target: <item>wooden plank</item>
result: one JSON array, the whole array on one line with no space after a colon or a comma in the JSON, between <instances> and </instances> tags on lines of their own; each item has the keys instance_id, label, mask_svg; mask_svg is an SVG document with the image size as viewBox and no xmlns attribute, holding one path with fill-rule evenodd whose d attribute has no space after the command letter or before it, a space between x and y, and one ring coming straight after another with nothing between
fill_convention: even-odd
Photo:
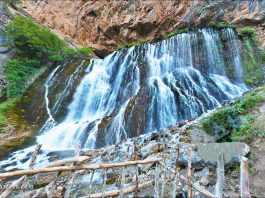
<instances>
[{"instance_id":1,"label":"wooden plank","mask_svg":"<svg viewBox=\"0 0 265 198\"><path fill-rule=\"evenodd\" d=\"M244 198L249 198L251 197L249 187L249 170L248 159L244 157L242 157L241 160L241 165L240 169L241 167L240 183L241 197Z\"/></svg>"},{"instance_id":2,"label":"wooden plank","mask_svg":"<svg viewBox=\"0 0 265 198\"><path fill-rule=\"evenodd\" d=\"M67 185L66 192L65 190L64 198L66 198L70 197L72 185L73 185L75 177L75 173L76 172L72 171L70 177L70 179ZM76 150L76 156L77 158L80 154L81 145L79 145L81 144L77 145ZM72 166L78 165L77 164L75 161L73 164L72 162Z\"/></svg>"},{"instance_id":3,"label":"wooden plank","mask_svg":"<svg viewBox=\"0 0 265 198\"><path fill-rule=\"evenodd\" d=\"M153 158L153 159L140 160L124 162L108 164L93 165L87 166L88 165L73 166L67 167L69 166L64 166L45 168L41 168L33 170L22 170L4 173L0 173L0 179L14 177L14 176L31 175L41 173L47 173L61 171L65 171L84 170L94 170L101 169L116 168L126 166L131 166L139 164L145 164L158 162L162 160L162 159L157 158Z\"/></svg>"},{"instance_id":4,"label":"wooden plank","mask_svg":"<svg viewBox=\"0 0 265 198\"><path fill-rule=\"evenodd\" d=\"M46 166L48 167L60 166L62 165L70 163L82 163L89 160L90 158L91 157L83 156L77 156L75 157L69 158L61 160L55 161L56 162L51 162L51 163Z\"/></svg>"},{"instance_id":5,"label":"wooden plank","mask_svg":"<svg viewBox=\"0 0 265 198\"><path fill-rule=\"evenodd\" d=\"M134 196L136 198L138 198L138 177L139 171L138 166L137 164L135 168L136 172L136 182ZM137 160L137 149L136 142L134 142L134 160L133 158L134 161Z\"/></svg>"},{"instance_id":6,"label":"wooden plank","mask_svg":"<svg viewBox=\"0 0 265 198\"><path fill-rule=\"evenodd\" d=\"M216 196L220 198L222 198L223 190L225 184L224 167L224 154L220 154L222 155L218 156L217 167L217 174L216 191Z\"/></svg>"},{"instance_id":7,"label":"wooden plank","mask_svg":"<svg viewBox=\"0 0 265 198\"><path fill-rule=\"evenodd\" d=\"M120 192L120 190L111 190L113 191L108 191L104 193L105 195L104 196L107 197L112 197L119 196ZM151 181L147 181L149 182L141 183L138 185L138 190L145 189L152 186L152 182ZM136 186L136 185L129 187L124 189L123 191L123 195L124 195L135 192ZM98 194L93 194L89 197L92 198L102 198L103 196L103 194L103 193L96 193Z\"/></svg>"},{"instance_id":8,"label":"wooden plank","mask_svg":"<svg viewBox=\"0 0 265 198\"><path fill-rule=\"evenodd\" d=\"M190 146L188 149L188 171L187 176L188 180L187 178L188 186L188 190L187 194L188 198L192 198L192 176L191 161L191 155L192 149Z\"/></svg>"}]
</instances>

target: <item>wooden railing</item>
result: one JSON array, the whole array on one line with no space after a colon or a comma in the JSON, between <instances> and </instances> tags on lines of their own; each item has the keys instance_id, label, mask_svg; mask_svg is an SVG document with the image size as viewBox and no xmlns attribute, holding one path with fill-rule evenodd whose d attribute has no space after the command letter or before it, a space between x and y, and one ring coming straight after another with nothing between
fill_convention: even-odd
<instances>
[{"instance_id":1,"label":"wooden railing","mask_svg":"<svg viewBox=\"0 0 265 198\"><path fill-rule=\"evenodd\" d=\"M175 198L177 194L176 185L180 183L187 186L187 194L188 198L192 197L195 191L199 192L207 197L222 197L225 177L224 176L224 158L222 154L219 158L217 165L217 173L216 192L215 194L198 185L194 182L192 182L192 168L191 157L192 147L187 148L188 158L187 178L179 173L179 150L177 147L175 154L176 159L174 169L165 165L165 157L163 154L161 158L152 158L141 160L137 160L136 153L136 147L134 147L134 151L133 160L129 161L128 154L129 146L127 150L127 155L124 162L105 164L87 165L88 161L91 158L87 156L79 156L79 152L80 148L77 149L75 157L65 159L52 162L45 167L41 168L33 169L38 153L42 145L38 145L33 154L28 170L19 170L10 172L0 173L0 179L6 179L21 176L21 177L11 183L0 196L0 198L8 197L10 194L20 186L25 185L29 176L44 173L56 173L55 179L50 184L50 190L48 193L52 198L56 183L62 172L67 171L71 171L64 197L70 197L71 189L76 176L76 171L82 170L91 175L88 186L88 193L87 197L95 198L98 197L113 197L117 196L122 197L127 194L134 193L134 197L138 197L138 192L144 189L151 188L154 194L153 197L169 197L165 193L166 179L166 175L173 175L172 197ZM106 190L107 169L120 169L122 168L120 189L110 190ZM241 197L250 197L249 188L248 163L247 158L242 157L241 166ZM151 167L155 166L154 176L152 180L143 182L139 182L140 170L139 172L139 165L148 165ZM103 177L102 192L92 194L93 178L94 172L98 170L102 170L104 172ZM125 187L125 168L135 167L135 178L131 185ZM20 190L18 194L23 196L24 191ZM71 163L67 166L63 166L63 165Z\"/></svg>"}]
</instances>

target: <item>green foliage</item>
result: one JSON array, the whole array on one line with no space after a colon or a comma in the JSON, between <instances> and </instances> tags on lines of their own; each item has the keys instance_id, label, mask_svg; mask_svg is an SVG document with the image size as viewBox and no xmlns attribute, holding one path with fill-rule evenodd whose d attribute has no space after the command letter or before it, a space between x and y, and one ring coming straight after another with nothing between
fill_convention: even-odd
<instances>
[{"instance_id":1,"label":"green foliage","mask_svg":"<svg viewBox=\"0 0 265 198\"><path fill-rule=\"evenodd\" d=\"M228 108L222 109L216 112L209 117L204 120L202 124L202 128L207 132L212 135L219 136L224 136L229 131L233 131L238 127L240 126L240 120L238 117L238 113L237 109L233 108L234 107L230 107Z\"/></svg>"},{"instance_id":2,"label":"green foliage","mask_svg":"<svg viewBox=\"0 0 265 198\"><path fill-rule=\"evenodd\" d=\"M239 100L235 103L234 108L237 109L238 113L240 113L242 115L247 113L252 109L263 101L263 97L259 95L256 95L256 92L253 93L249 96L245 98L243 98Z\"/></svg>"},{"instance_id":3,"label":"green foliage","mask_svg":"<svg viewBox=\"0 0 265 198\"><path fill-rule=\"evenodd\" d=\"M208 133L222 139L226 136L230 136L231 140L235 141L240 139L241 136L244 139L251 137L254 133L258 131L257 128L252 128L252 123L256 118L252 116L248 116L244 119L241 118L252 110L262 102L264 101L265 96L265 92L262 88L261 90L255 91L253 93L246 96L239 100L233 105L222 109L217 111L202 121L202 129ZM259 134L263 134L261 131Z\"/></svg>"},{"instance_id":4,"label":"green foliage","mask_svg":"<svg viewBox=\"0 0 265 198\"><path fill-rule=\"evenodd\" d=\"M7 113L9 108L13 107L15 105L15 101L13 100L9 100L7 101L6 101L2 103L0 103L0 128L7 126L8 122L6 118L6 113Z\"/></svg>"},{"instance_id":5,"label":"green foliage","mask_svg":"<svg viewBox=\"0 0 265 198\"><path fill-rule=\"evenodd\" d=\"M226 28L231 28L236 29L237 27L236 25L228 23L222 21L216 22L212 21L208 23L207 26L207 27L212 28L214 28L220 30Z\"/></svg>"},{"instance_id":6,"label":"green foliage","mask_svg":"<svg viewBox=\"0 0 265 198\"><path fill-rule=\"evenodd\" d=\"M83 47L82 48L78 48L77 51L81 56L85 57L89 57L93 54L94 54L93 50L91 48Z\"/></svg>"},{"instance_id":7,"label":"green foliage","mask_svg":"<svg viewBox=\"0 0 265 198\"><path fill-rule=\"evenodd\" d=\"M186 28L182 29L178 29L173 32L169 33L165 35L165 38L171 38L173 36L178 35L176 34L187 33L189 30Z\"/></svg>"},{"instance_id":8,"label":"green foliage","mask_svg":"<svg viewBox=\"0 0 265 198\"><path fill-rule=\"evenodd\" d=\"M65 46L64 42L58 37L54 34L48 29L43 27L36 24L31 20L23 17L16 17L8 27L7 30L7 35L10 40L9 45L15 48L18 54L31 58L37 58L43 61L54 61L61 60L63 55L63 50Z\"/></svg>"},{"instance_id":9,"label":"green foliage","mask_svg":"<svg viewBox=\"0 0 265 198\"><path fill-rule=\"evenodd\" d=\"M136 42L128 43L124 43L120 45L119 45L117 49L120 50L131 47L136 46L138 46L143 44L146 42L142 41L144 42Z\"/></svg>"},{"instance_id":10,"label":"green foliage","mask_svg":"<svg viewBox=\"0 0 265 198\"><path fill-rule=\"evenodd\" d=\"M81 48L74 49L72 48L65 48L64 51L64 59L68 60L70 59L74 59L72 58L77 59L79 58L84 59L89 59L94 53L92 49L87 47L83 47Z\"/></svg>"},{"instance_id":11,"label":"green foliage","mask_svg":"<svg viewBox=\"0 0 265 198\"><path fill-rule=\"evenodd\" d=\"M255 116L251 115L250 115L246 117L238 129L233 133L232 132L231 139L233 141L238 141L248 139L252 137L254 130L255 132L255 127L253 126L253 122L255 118Z\"/></svg>"},{"instance_id":12,"label":"green foliage","mask_svg":"<svg viewBox=\"0 0 265 198\"><path fill-rule=\"evenodd\" d=\"M5 69L5 73L7 81L7 96L11 98L13 98L20 97L23 93L27 87L27 82L28 82L31 75L35 73L38 67L40 67L40 62L36 60L27 60L13 59L15 60L10 60L6 62Z\"/></svg>"},{"instance_id":13,"label":"green foliage","mask_svg":"<svg viewBox=\"0 0 265 198\"><path fill-rule=\"evenodd\" d=\"M256 36L252 33L246 33L248 34L243 34L242 39L246 47L246 49L243 54L243 70L244 74L245 82L251 86L256 86L261 85L264 79L263 70L263 66L265 59L265 52L262 50L258 48L258 42ZM253 48L254 47L256 48L257 52L256 56L255 57L255 52ZM245 32L250 32L250 30L246 30ZM257 56L258 56L258 60L256 57ZM248 35L253 35L251 36Z\"/></svg>"},{"instance_id":14,"label":"green foliage","mask_svg":"<svg viewBox=\"0 0 265 198\"><path fill-rule=\"evenodd\" d=\"M242 37L247 36L253 36L254 34L254 30L250 27L245 27L241 29L238 33L238 35Z\"/></svg>"}]
</instances>

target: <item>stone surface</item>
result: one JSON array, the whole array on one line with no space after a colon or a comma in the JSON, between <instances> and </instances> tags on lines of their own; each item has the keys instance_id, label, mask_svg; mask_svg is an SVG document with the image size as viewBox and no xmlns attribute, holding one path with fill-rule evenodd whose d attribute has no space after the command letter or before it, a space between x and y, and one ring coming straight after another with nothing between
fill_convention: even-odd
<instances>
[{"instance_id":1,"label":"stone surface","mask_svg":"<svg viewBox=\"0 0 265 198\"><path fill-rule=\"evenodd\" d=\"M238 142L226 142L224 143L214 143L202 144L198 146L198 150L197 152L199 157L203 159L204 160L208 161L213 164L216 163L219 155L224 154L224 158L225 164L231 163L233 161L240 161L240 157L243 156L244 156L250 152L250 149L248 145L244 143Z\"/></svg>"},{"instance_id":2,"label":"stone surface","mask_svg":"<svg viewBox=\"0 0 265 198\"><path fill-rule=\"evenodd\" d=\"M64 38L68 40L73 40L81 45L93 47L99 56L104 56L116 49L120 44L134 42L149 41L161 38L166 34L180 28L185 27L204 26L210 21L222 21L229 22L240 25L254 26L263 46L265 45L264 34L265 36L264 25L265 1L253 0L255 1L237 1L219 0L215 1L207 0L203 1L199 0L189 1L171 0L167 1L157 0L159 1L151 0L147 1L139 0L117 1L109 1L105 0L99 1L86 1L82 0L68 1L62 1L48 0L44 1L36 0L27 0L22 4L21 8L39 22L49 27Z\"/></svg>"}]
</instances>

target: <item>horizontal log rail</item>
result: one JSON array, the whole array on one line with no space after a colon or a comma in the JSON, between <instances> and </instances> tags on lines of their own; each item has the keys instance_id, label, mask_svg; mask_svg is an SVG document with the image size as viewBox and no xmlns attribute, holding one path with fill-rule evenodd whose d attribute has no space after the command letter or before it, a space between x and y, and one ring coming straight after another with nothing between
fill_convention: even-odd
<instances>
[{"instance_id":1,"label":"horizontal log rail","mask_svg":"<svg viewBox=\"0 0 265 198\"><path fill-rule=\"evenodd\" d=\"M89 160L90 159L92 158L85 156L78 156L76 157L68 158L52 162L45 167L52 167L59 166L70 163L82 163Z\"/></svg>"},{"instance_id":2,"label":"horizontal log rail","mask_svg":"<svg viewBox=\"0 0 265 198\"><path fill-rule=\"evenodd\" d=\"M146 164L159 162L163 159L156 158L151 159L141 160L122 162L118 163L106 164L93 165L87 166L88 165L74 166L69 167L67 166L63 166L47 168L42 168L31 170L22 170L10 172L2 173L0 173L0 179L3 179L12 177L17 176L32 175L40 173L48 173L60 171L67 171L86 170L91 170L89 171L100 169L117 168L127 166L131 166L141 164Z\"/></svg>"},{"instance_id":3,"label":"horizontal log rail","mask_svg":"<svg viewBox=\"0 0 265 198\"><path fill-rule=\"evenodd\" d=\"M123 190L123 195L124 195L134 192L138 187L138 190L145 189L152 186L152 181L148 181L148 182L138 184L138 185L131 186L124 189ZM108 191L104 192L104 196L107 197L112 197L119 196L121 192L121 190L111 190L113 191ZM97 194L93 194L89 197L92 198L99 198L103 197L103 193L95 193Z\"/></svg>"}]
</instances>

